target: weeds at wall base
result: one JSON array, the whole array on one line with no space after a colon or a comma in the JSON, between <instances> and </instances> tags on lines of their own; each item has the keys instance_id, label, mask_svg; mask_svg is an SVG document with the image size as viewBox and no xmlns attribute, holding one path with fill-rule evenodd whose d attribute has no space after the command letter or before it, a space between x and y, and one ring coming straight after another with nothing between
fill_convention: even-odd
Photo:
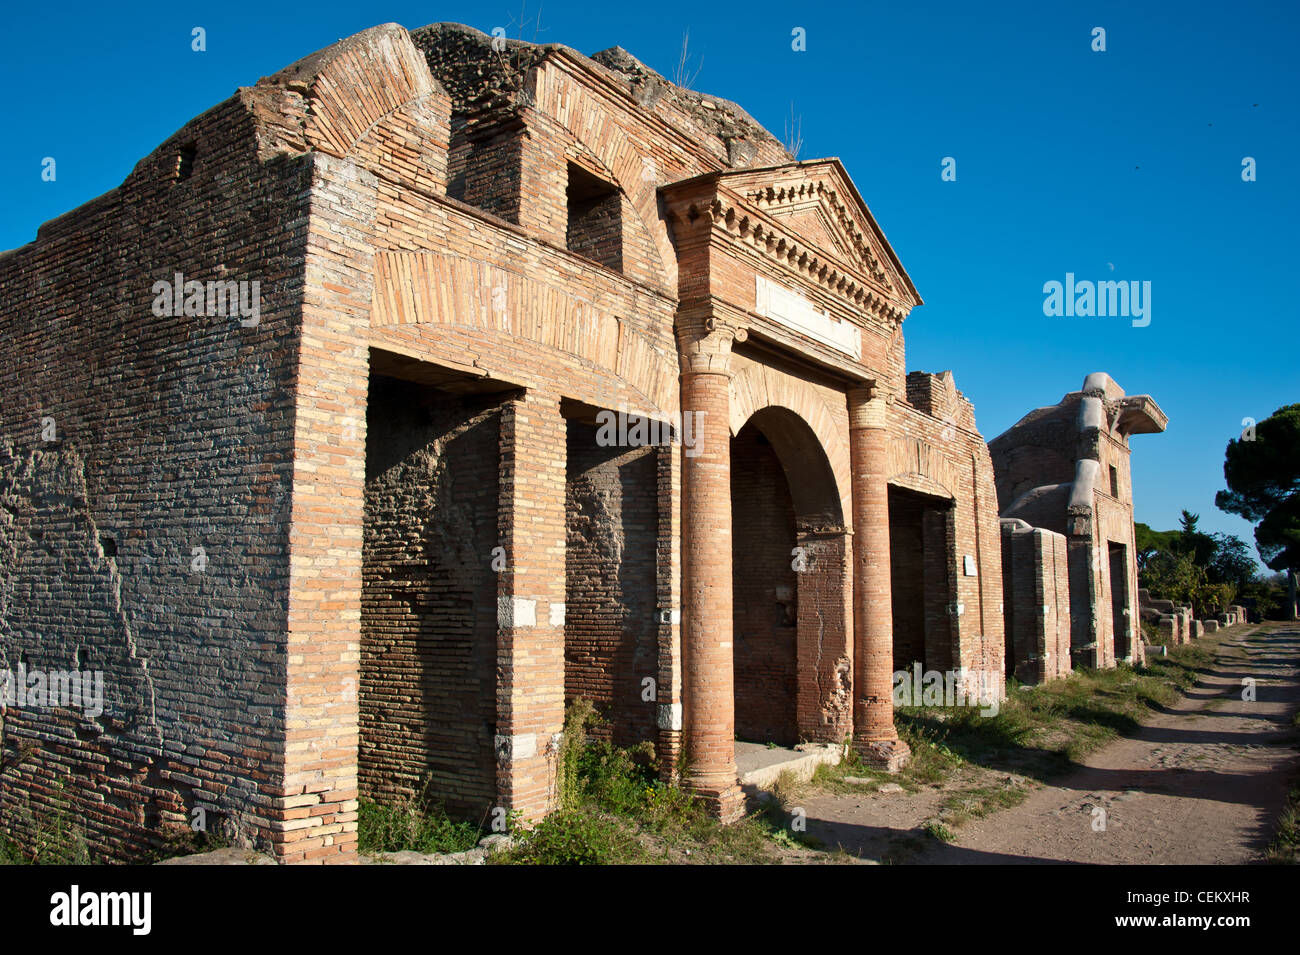
<instances>
[{"instance_id":1,"label":"weeds at wall base","mask_svg":"<svg viewBox=\"0 0 1300 955\"><path fill-rule=\"evenodd\" d=\"M628 749L588 738L587 730L598 724L599 717L589 703L580 699L570 706L561 750L562 808L525 832L520 832L511 848L493 853L488 862L495 864L604 864L770 862L775 848L798 848L809 843L792 831L786 810L776 800L738 823L726 826L711 816L703 803L687 790L657 779L654 748L649 742Z\"/></svg>"},{"instance_id":2,"label":"weeds at wall base","mask_svg":"<svg viewBox=\"0 0 1300 955\"><path fill-rule=\"evenodd\" d=\"M384 804L362 797L358 806L358 851L365 853L412 851L422 853L450 853L466 851L476 845L482 834L477 825L452 819L439 807L414 797Z\"/></svg>"},{"instance_id":3,"label":"weeds at wall base","mask_svg":"<svg viewBox=\"0 0 1300 955\"><path fill-rule=\"evenodd\" d=\"M93 862L84 832L71 821L66 802L60 801L49 812L37 812L25 804L17 813L16 825L5 824L0 834L0 864L69 865L87 865Z\"/></svg>"}]
</instances>

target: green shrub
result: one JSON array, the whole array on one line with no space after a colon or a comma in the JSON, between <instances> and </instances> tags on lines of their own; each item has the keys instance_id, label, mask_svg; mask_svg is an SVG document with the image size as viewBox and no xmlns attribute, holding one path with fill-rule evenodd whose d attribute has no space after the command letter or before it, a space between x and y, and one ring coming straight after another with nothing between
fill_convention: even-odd
<instances>
[{"instance_id":1,"label":"green shrub","mask_svg":"<svg viewBox=\"0 0 1300 955\"><path fill-rule=\"evenodd\" d=\"M646 743L632 749L624 749L603 741L599 741L585 745L578 759L578 782L581 798L609 811L623 813L634 813L644 808L647 793L655 784L653 744Z\"/></svg>"},{"instance_id":2,"label":"green shrub","mask_svg":"<svg viewBox=\"0 0 1300 955\"><path fill-rule=\"evenodd\" d=\"M160 845L151 852L146 855L146 861L154 863L170 858L204 853L230 847L230 841L221 830L214 831L208 830L196 832L189 826L181 825L165 826L160 832Z\"/></svg>"},{"instance_id":3,"label":"green shrub","mask_svg":"<svg viewBox=\"0 0 1300 955\"><path fill-rule=\"evenodd\" d=\"M423 853L447 853L464 851L474 847L481 836L478 827L470 823L452 820L439 806L423 805L421 800L409 798L385 806L365 797L359 800L358 845L360 851L368 853L401 851L408 850Z\"/></svg>"},{"instance_id":4,"label":"green shrub","mask_svg":"<svg viewBox=\"0 0 1300 955\"><path fill-rule=\"evenodd\" d=\"M30 864L30 860L20 851L18 847L11 842L4 836L0 834L0 865L17 865Z\"/></svg>"},{"instance_id":5,"label":"green shrub","mask_svg":"<svg viewBox=\"0 0 1300 955\"><path fill-rule=\"evenodd\" d=\"M930 837L943 842L950 842L954 841L955 837L952 831L944 823L937 821L931 821L924 826L924 830Z\"/></svg>"},{"instance_id":6,"label":"green shrub","mask_svg":"<svg viewBox=\"0 0 1300 955\"><path fill-rule=\"evenodd\" d=\"M528 865L606 865L639 861L645 854L634 836L613 820L586 811L561 811L552 814L519 838L517 843L497 861Z\"/></svg>"}]
</instances>

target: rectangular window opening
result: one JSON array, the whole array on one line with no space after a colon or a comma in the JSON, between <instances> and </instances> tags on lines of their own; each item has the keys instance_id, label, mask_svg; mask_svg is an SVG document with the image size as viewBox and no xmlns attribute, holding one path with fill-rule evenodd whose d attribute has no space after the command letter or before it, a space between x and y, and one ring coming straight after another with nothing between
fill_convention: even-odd
<instances>
[{"instance_id":1,"label":"rectangular window opening","mask_svg":"<svg viewBox=\"0 0 1300 955\"><path fill-rule=\"evenodd\" d=\"M568 166L568 181L566 193L568 212L566 243L569 250L617 271L622 271L622 205L621 192L617 186L605 181L570 162Z\"/></svg>"},{"instance_id":2,"label":"rectangular window opening","mask_svg":"<svg viewBox=\"0 0 1300 955\"><path fill-rule=\"evenodd\" d=\"M178 153L175 179L182 181L191 177L198 147L194 144L189 144L181 147Z\"/></svg>"}]
</instances>

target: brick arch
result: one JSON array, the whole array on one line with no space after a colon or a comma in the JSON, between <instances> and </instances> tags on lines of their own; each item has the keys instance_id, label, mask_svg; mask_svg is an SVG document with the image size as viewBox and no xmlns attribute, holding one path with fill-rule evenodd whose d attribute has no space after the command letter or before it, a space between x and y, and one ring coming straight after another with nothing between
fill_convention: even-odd
<instances>
[{"instance_id":1,"label":"brick arch","mask_svg":"<svg viewBox=\"0 0 1300 955\"><path fill-rule=\"evenodd\" d=\"M529 82L535 108L566 129L575 140L589 149L610 172L635 209L656 251L667 288L677 289L677 260L667 227L660 219L658 199L658 180L644 177L645 162L632 138L623 134L613 119L613 111L608 101L596 96L571 75L549 64L544 64L530 74Z\"/></svg>"},{"instance_id":2,"label":"brick arch","mask_svg":"<svg viewBox=\"0 0 1300 955\"><path fill-rule=\"evenodd\" d=\"M732 611L733 615L734 719L737 733L767 727L774 741L798 738L823 742L840 741L851 729L852 618L851 601L851 541L837 477L820 436L807 418L790 408L768 403L742 419L732 441L733 449L756 431L770 444L766 473L784 472L786 518L771 509L773 498L758 487L752 502L758 513L744 511L748 499L732 497L733 540ZM733 482L745 460L754 461L751 446L749 458L739 451L731 464ZM784 607L785 623L775 627L770 610ZM783 522L785 531L754 535L755 527L774 529ZM834 434L833 421L827 413L825 434ZM792 557L802 563L782 567ZM788 629L793 611L794 633Z\"/></svg>"},{"instance_id":3,"label":"brick arch","mask_svg":"<svg viewBox=\"0 0 1300 955\"><path fill-rule=\"evenodd\" d=\"M887 444L887 480L890 485L954 501L964 496L962 492L966 485L960 466L952 457L951 440L928 440L909 433L910 417L890 415L890 432Z\"/></svg>"},{"instance_id":4,"label":"brick arch","mask_svg":"<svg viewBox=\"0 0 1300 955\"><path fill-rule=\"evenodd\" d=\"M430 97L445 97L445 93L431 74L424 59L402 26L390 23L366 29L296 63L263 81L304 90L312 106L305 120L305 139L310 148L339 157L348 157L369 132L387 116Z\"/></svg>"},{"instance_id":5,"label":"brick arch","mask_svg":"<svg viewBox=\"0 0 1300 955\"><path fill-rule=\"evenodd\" d=\"M796 519L799 523L826 527L844 527L844 516L833 471L817 436L804 420L790 409L777 406L768 406L755 412L746 423L745 427L756 427L771 444L786 476L794 506Z\"/></svg>"},{"instance_id":6,"label":"brick arch","mask_svg":"<svg viewBox=\"0 0 1300 955\"><path fill-rule=\"evenodd\" d=\"M825 461L838 498L836 510L843 525L847 527L851 522L852 506L851 471L846 422L834 414L828 404L807 385L762 365L751 364L732 378L730 399L731 433L737 435L747 422L765 409L779 409L789 413L802 425L809 440L801 443L791 434L789 450L802 455L813 451Z\"/></svg>"}]
</instances>

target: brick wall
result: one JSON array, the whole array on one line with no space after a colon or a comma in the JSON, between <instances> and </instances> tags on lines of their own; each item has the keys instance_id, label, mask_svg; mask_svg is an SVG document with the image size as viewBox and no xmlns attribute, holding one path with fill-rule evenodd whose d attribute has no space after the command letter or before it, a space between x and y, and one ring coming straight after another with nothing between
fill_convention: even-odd
<instances>
[{"instance_id":1,"label":"brick wall","mask_svg":"<svg viewBox=\"0 0 1300 955\"><path fill-rule=\"evenodd\" d=\"M658 448L598 446L596 427L568 419L568 473L565 492L566 528L565 586L565 699L581 697L593 702L607 721L595 734L624 746L656 738L656 700L645 697L644 679L659 680L659 640L655 618L659 523L657 480Z\"/></svg>"},{"instance_id":2,"label":"brick wall","mask_svg":"<svg viewBox=\"0 0 1300 955\"><path fill-rule=\"evenodd\" d=\"M618 188L586 172L576 165L570 164L568 168L566 245L569 250L617 271L621 271L623 260L623 212L624 200Z\"/></svg>"},{"instance_id":3,"label":"brick wall","mask_svg":"<svg viewBox=\"0 0 1300 955\"><path fill-rule=\"evenodd\" d=\"M1056 405L1035 409L988 445L996 466L998 493L1003 515L1068 535L1073 662L1080 665L1111 667L1119 660L1142 661L1142 646L1138 625L1136 554L1129 435L1162 431L1168 420L1148 396L1125 397L1124 391L1103 372L1087 376L1083 391L1067 393Z\"/></svg>"},{"instance_id":4,"label":"brick wall","mask_svg":"<svg viewBox=\"0 0 1300 955\"><path fill-rule=\"evenodd\" d=\"M953 658L951 617L953 613L952 576L955 563L951 533L952 505L939 499L890 488L890 537L892 602L894 625L894 669L909 669L914 661L922 661L928 670L947 671L957 665Z\"/></svg>"},{"instance_id":5,"label":"brick wall","mask_svg":"<svg viewBox=\"0 0 1300 955\"><path fill-rule=\"evenodd\" d=\"M891 602L893 618L894 648L893 667L897 670L909 667L913 661L923 661L925 657L925 616L924 537L922 531L922 509L916 498L890 489L890 544Z\"/></svg>"},{"instance_id":6,"label":"brick wall","mask_svg":"<svg viewBox=\"0 0 1300 955\"><path fill-rule=\"evenodd\" d=\"M453 122L448 159L447 195L515 224L519 224L520 176L522 158L522 140L518 121L478 125L468 125L462 117Z\"/></svg>"},{"instance_id":7,"label":"brick wall","mask_svg":"<svg viewBox=\"0 0 1300 955\"><path fill-rule=\"evenodd\" d=\"M558 395L536 390L508 401L504 406L500 436L501 470L497 533L508 563L498 577L497 737L495 741L499 806L536 820L555 807L558 795L554 768L564 721L564 660L566 533L565 503L567 436Z\"/></svg>"},{"instance_id":8,"label":"brick wall","mask_svg":"<svg viewBox=\"0 0 1300 955\"><path fill-rule=\"evenodd\" d=\"M201 809L211 830L227 827L237 841L269 845L285 730L286 615L296 316L301 306L309 164L260 145L252 117L267 106L262 94L246 89L192 122L139 163L121 187L40 228L35 243L0 255L0 614L0 666L104 671L105 711L97 718L66 710L7 710L3 757L15 761L0 785L0 822L13 833L27 807L41 815L60 801L84 829L93 852L128 859L158 842L160 825L189 825ZM256 325L242 326L239 316L154 315L154 282L172 282L177 272L187 280L260 281L261 314ZM177 179L181 147L195 148L191 176ZM42 439L42 421L49 418L52 441Z\"/></svg>"},{"instance_id":9,"label":"brick wall","mask_svg":"<svg viewBox=\"0 0 1300 955\"><path fill-rule=\"evenodd\" d=\"M1069 583L1067 544L1064 535L1006 520L1002 525L1003 582L1005 597L1007 672L1027 685L1067 676L1071 669Z\"/></svg>"},{"instance_id":10,"label":"brick wall","mask_svg":"<svg viewBox=\"0 0 1300 955\"><path fill-rule=\"evenodd\" d=\"M996 683L1004 674L1004 645L1001 540L992 465L986 445L976 429L972 406L955 387L950 374L932 375L914 372L908 376L909 395L944 416L936 417L901 400L891 406L888 450L891 491L914 492L935 507L951 500L946 515L932 510L924 527L931 543L928 553L934 558L922 568L927 592L932 595L927 605L931 631L939 636L931 644L936 669L958 668L983 672ZM947 561L941 568L938 560L940 541L946 541ZM940 598L946 589L947 604L941 613Z\"/></svg>"},{"instance_id":11,"label":"brick wall","mask_svg":"<svg viewBox=\"0 0 1300 955\"><path fill-rule=\"evenodd\" d=\"M381 802L393 797L426 795L452 812L481 823L495 799L496 577L491 554L497 543L499 411L490 399L458 397L375 375L369 400L360 669L360 789Z\"/></svg>"},{"instance_id":12,"label":"brick wall","mask_svg":"<svg viewBox=\"0 0 1300 955\"><path fill-rule=\"evenodd\" d=\"M348 861L354 850L358 772L375 795L412 792L424 772L436 776L435 794L470 812L487 799L535 818L555 805L554 755L566 697L578 686L607 695L618 733L656 735L667 766L691 732L701 788L730 813L739 808L728 765L736 707L779 709L801 737L838 739L850 728L850 541L881 540L886 482L955 503L927 533L944 537L942 576L965 613L951 619L951 658L1002 672L998 535L988 454L951 376L904 376L901 320L919 299L837 161L787 165L785 150L732 103L673 88L616 49L590 61L564 48L509 44L504 57L468 28L442 26L415 33L386 24L301 60L191 123L109 195L42 229L40 246L0 257L3 313L0 543L5 653L104 654L119 693L106 720L5 731L46 741L20 782L39 802L57 773L86 775L105 802L85 807L99 844L128 847L193 806L209 806L286 861ZM601 458L564 418L563 400L672 414L686 394L711 416L705 458L685 460L679 448ZM151 282L181 269L207 276L263 278L261 326L145 320ZM873 528L853 529L846 389L875 380L898 399L870 439ZM757 274L788 288L860 336L857 356L755 314ZM755 467L741 441L737 481L767 480L773 520L757 522L726 507L729 436L755 415L774 444ZM770 636L792 629L767 677L730 686L732 608ZM733 370L704 364L681 383L678 337L708 312L710 336L754 339ZM570 251L568 167L613 185L594 244ZM497 398L438 398L389 381L368 392L372 361L382 374L497 393ZM656 698L620 712L625 677L657 672ZM772 562L732 592L730 556ZM182 568L197 531L209 557L202 577ZM57 456L34 438L45 415L59 422ZM197 144L192 178L174 183L179 148ZM783 671L781 689L758 704L742 697ZM680 182L710 198L702 212L669 191ZM768 535L732 552L731 529ZM789 551L804 546L812 569L796 576ZM481 573L498 546L507 562L491 579ZM697 644L682 646L683 621L693 620ZM969 554L978 573L959 574L954 563ZM762 579L770 596L742 593Z\"/></svg>"}]
</instances>

